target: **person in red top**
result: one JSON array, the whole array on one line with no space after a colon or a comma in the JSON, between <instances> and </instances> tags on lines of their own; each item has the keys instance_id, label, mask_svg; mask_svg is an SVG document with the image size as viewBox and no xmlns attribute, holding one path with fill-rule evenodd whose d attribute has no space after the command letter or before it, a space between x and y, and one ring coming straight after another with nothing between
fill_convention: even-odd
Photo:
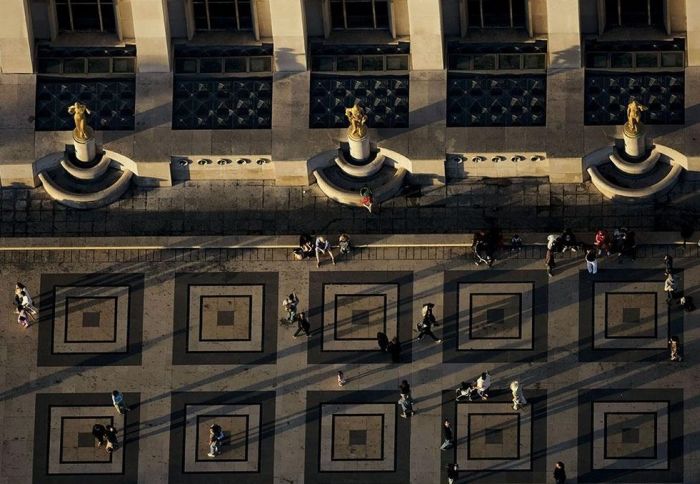
<instances>
[{"instance_id":1,"label":"person in red top","mask_svg":"<svg viewBox=\"0 0 700 484\"><path fill-rule=\"evenodd\" d=\"M604 229L600 229L595 233L594 245L598 251L598 255L602 255L604 250L606 255L609 255L610 244L610 240L607 231L603 230Z\"/></svg>"}]
</instances>

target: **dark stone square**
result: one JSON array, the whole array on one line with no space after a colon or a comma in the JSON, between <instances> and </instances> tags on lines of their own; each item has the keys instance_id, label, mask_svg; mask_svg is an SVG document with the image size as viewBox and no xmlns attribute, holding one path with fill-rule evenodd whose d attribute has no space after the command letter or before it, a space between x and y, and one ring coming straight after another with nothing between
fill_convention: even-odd
<instances>
[{"instance_id":1,"label":"dark stone square","mask_svg":"<svg viewBox=\"0 0 700 484\"><path fill-rule=\"evenodd\" d=\"M352 324L359 325L369 325L370 319L370 314L368 310L353 310L352 313Z\"/></svg>"},{"instance_id":2,"label":"dark stone square","mask_svg":"<svg viewBox=\"0 0 700 484\"><path fill-rule=\"evenodd\" d=\"M639 324L641 320L640 315L640 308L623 308L622 317L622 322L628 324Z\"/></svg>"},{"instance_id":3,"label":"dark stone square","mask_svg":"<svg viewBox=\"0 0 700 484\"><path fill-rule=\"evenodd\" d=\"M488 324L500 325L504 322L505 314L505 309L501 308L496 308L492 309L488 309L486 312L486 319Z\"/></svg>"},{"instance_id":4,"label":"dark stone square","mask_svg":"<svg viewBox=\"0 0 700 484\"><path fill-rule=\"evenodd\" d=\"M235 311L217 311L217 326L233 326L235 318Z\"/></svg>"},{"instance_id":5,"label":"dark stone square","mask_svg":"<svg viewBox=\"0 0 700 484\"><path fill-rule=\"evenodd\" d=\"M640 435L638 430L640 429L632 427L633 428L622 428L621 435L622 441L623 443L638 444Z\"/></svg>"},{"instance_id":6,"label":"dark stone square","mask_svg":"<svg viewBox=\"0 0 700 484\"><path fill-rule=\"evenodd\" d=\"M82 312L82 327L99 327L100 323L100 312Z\"/></svg>"},{"instance_id":7,"label":"dark stone square","mask_svg":"<svg viewBox=\"0 0 700 484\"><path fill-rule=\"evenodd\" d=\"M349 445L366 445L367 439L367 430L349 430Z\"/></svg>"},{"instance_id":8,"label":"dark stone square","mask_svg":"<svg viewBox=\"0 0 700 484\"><path fill-rule=\"evenodd\" d=\"M93 447L95 444L95 439L91 432L78 432L78 447Z\"/></svg>"},{"instance_id":9,"label":"dark stone square","mask_svg":"<svg viewBox=\"0 0 700 484\"><path fill-rule=\"evenodd\" d=\"M486 444L503 444L503 433L502 429L496 428L486 429L485 436L485 440Z\"/></svg>"}]
</instances>

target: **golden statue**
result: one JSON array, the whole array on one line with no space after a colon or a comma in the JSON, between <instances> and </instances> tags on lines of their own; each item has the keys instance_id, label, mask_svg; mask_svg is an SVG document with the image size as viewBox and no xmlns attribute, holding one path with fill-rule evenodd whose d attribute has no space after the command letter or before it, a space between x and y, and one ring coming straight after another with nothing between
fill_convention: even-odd
<instances>
[{"instance_id":1,"label":"golden statue","mask_svg":"<svg viewBox=\"0 0 700 484\"><path fill-rule=\"evenodd\" d=\"M627 121L624 126L624 132L629 136L634 136L638 135L642 127L641 117L641 113L647 110L648 108L635 100L632 100L627 107Z\"/></svg>"},{"instance_id":2,"label":"golden statue","mask_svg":"<svg viewBox=\"0 0 700 484\"><path fill-rule=\"evenodd\" d=\"M68 113L73 115L75 125L75 129L73 130L73 134L76 139L86 141L92 136L92 130L88 125L86 119L86 113L91 115L91 111L87 107L87 106L79 102L74 102L76 103L68 107Z\"/></svg>"},{"instance_id":3,"label":"golden statue","mask_svg":"<svg viewBox=\"0 0 700 484\"><path fill-rule=\"evenodd\" d=\"M359 101L356 101L353 107L345 109L345 114L350 122L348 129L348 136L354 139L362 139L367 134L367 126L366 128L367 117L359 104Z\"/></svg>"}]
</instances>

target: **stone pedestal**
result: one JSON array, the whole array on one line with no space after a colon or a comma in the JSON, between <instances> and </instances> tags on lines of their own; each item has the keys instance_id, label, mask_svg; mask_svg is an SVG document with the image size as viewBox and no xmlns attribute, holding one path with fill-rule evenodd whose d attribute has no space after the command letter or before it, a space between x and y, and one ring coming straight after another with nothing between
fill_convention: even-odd
<instances>
[{"instance_id":1,"label":"stone pedestal","mask_svg":"<svg viewBox=\"0 0 700 484\"><path fill-rule=\"evenodd\" d=\"M74 131L73 136L73 141L76 157L79 161L86 162L92 161L96 155L96 145L92 129L88 128L88 139L86 140L78 138Z\"/></svg>"},{"instance_id":2,"label":"stone pedestal","mask_svg":"<svg viewBox=\"0 0 700 484\"><path fill-rule=\"evenodd\" d=\"M365 161L369 159L370 153L370 144L368 136L366 134L361 138L357 139L351 136L348 136L348 139L350 155L352 158L358 161Z\"/></svg>"},{"instance_id":3,"label":"stone pedestal","mask_svg":"<svg viewBox=\"0 0 700 484\"><path fill-rule=\"evenodd\" d=\"M645 129L643 125L636 134L631 134L625 129L623 133L625 153L629 157L634 159L643 157L646 153L646 144Z\"/></svg>"}]
</instances>

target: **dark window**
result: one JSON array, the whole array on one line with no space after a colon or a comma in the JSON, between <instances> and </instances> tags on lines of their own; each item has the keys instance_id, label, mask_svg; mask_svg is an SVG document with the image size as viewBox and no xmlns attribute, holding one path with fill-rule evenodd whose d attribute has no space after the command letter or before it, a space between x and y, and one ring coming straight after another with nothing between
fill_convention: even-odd
<instances>
[{"instance_id":1,"label":"dark window","mask_svg":"<svg viewBox=\"0 0 700 484\"><path fill-rule=\"evenodd\" d=\"M474 28L523 28L526 24L526 13L525 0L468 0L467 8L468 12L467 26Z\"/></svg>"},{"instance_id":2,"label":"dark window","mask_svg":"<svg viewBox=\"0 0 700 484\"><path fill-rule=\"evenodd\" d=\"M661 54L661 59L662 67L684 67L684 58L683 53L677 52L669 52Z\"/></svg>"},{"instance_id":3,"label":"dark window","mask_svg":"<svg viewBox=\"0 0 700 484\"><path fill-rule=\"evenodd\" d=\"M357 71L359 66L358 63L358 56L338 56L336 62L337 67L337 71Z\"/></svg>"},{"instance_id":4,"label":"dark window","mask_svg":"<svg viewBox=\"0 0 700 484\"><path fill-rule=\"evenodd\" d=\"M631 53L612 53L611 56L611 68L633 68L633 57Z\"/></svg>"},{"instance_id":5,"label":"dark window","mask_svg":"<svg viewBox=\"0 0 700 484\"><path fill-rule=\"evenodd\" d=\"M388 0L331 0L331 24L334 29L387 29L389 26Z\"/></svg>"},{"instance_id":6,"label":"dark window","mask_svg":"<svg viewBox=\"0 0 700 484\"><path fill-rule=\"evenodd\" d=\"M113 0L56 0L56 11L59 31L76 32L116 32L116 21Z\"/></svg>"},{"instance_id":7,"label":"dark window","mask_svg":"<svg viewBox=\"0 0 700 484\"><path fill-rule=\"evenodd\" d=\"M504 70L509 70L520 69L520 55L516 54L500 54L499 57L499 69Z\"/></svg>"},{"instance_id":8,"label":"dark window","mask_svg":"<svg viewBox=\"0 0 700 484\"><path fill-rule=\"evenodd\" d=\"M636 68L654 68L658 67L658 53L636 53Z\"/></svg>"},{"instance_id":9,"label":"dark window","mask_svg":"<svg viewBox=\"0 0 700 484\"><path fill-rule=\"evenodd\" d=\"M246 72L247 70L247 59L244 57L235 57L233 58L229 58L225 59L225 72L229 73Z\"/></svg>"},{"instance_id":10,"label":"dark window","mask_svg":"<svg viewBox=\"0 0 700 484\"><path fill-rule=\"evenodd\" d=\"M268 72L272 71L271 57L250 57L250 72Z\"/></svg>"},{"instance_id":11,"label":"dark window","mask_svg":"<svg viewBox=\"0 0 700 484\"><path fill-rule=\"evenodd\" d=\"M380 71L384 70L384 56L362 56L362 71Z\"/></svg>"},{"instance_id":12,"label":"dark window","mask_svg":"<svg viewBox=\"0 0 700 484\"><path fill-rule=\"evenodd\" d=\"M193 4L195 28L199 31L249 31L253 29L252 20L252 13L251 0L194 0Z\"/></svg>"},{"instance_id":13,"label":"dark window","mask_svg":"<svg viewBox=\"0 0 700 484\"><path fill-rule=\"evenodd\" d=\"M605 10L607 27L644 27L648 26L663 27L664 23L663 4L663 0L606 0Z\"/></svg>"},{"instance_id":14,"label":"dark window","mask_svg":"<svg viewBox=\"0 0 700 484\"><path fill-rule=\"evenodd\" d=\"M386 70L408 70L408 56L386 56Z\"/></svg>"}]
</instances>

